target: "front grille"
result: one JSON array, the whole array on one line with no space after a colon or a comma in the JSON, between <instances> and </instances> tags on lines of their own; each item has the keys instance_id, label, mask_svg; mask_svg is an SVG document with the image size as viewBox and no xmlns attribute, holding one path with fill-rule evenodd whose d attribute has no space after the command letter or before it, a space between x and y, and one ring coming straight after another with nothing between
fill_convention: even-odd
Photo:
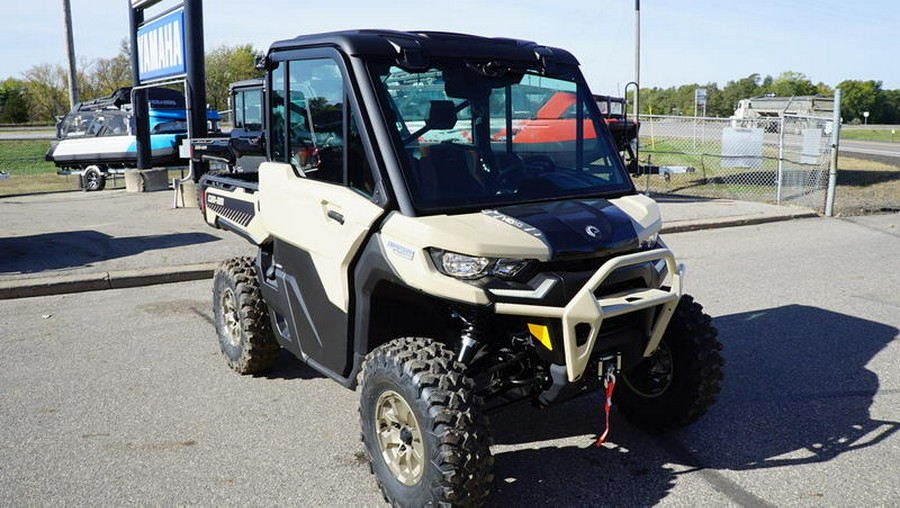
<instances>
[{"instance_id":1,"label":"front grille","mask_svg":"<svg viewBox=\"0 0 900 508\"><path fill-rule=\"evenodd\" d=\"M541 262L535 266L535 272L550 272L571 273L584 272L588 271L592 273L598 269L607 261L613 257L607 256L605 257L598 257L574 260L553 261Z\"/></svg>"},{"instance_id":2,"label":"front grille","mask_svg":"<svg viewBox=\"0 0 900 508\"><path fill-rule=\"evenodd\" d=\"M644 289L648 287L647 281L639 277L629 279L620 281L612 281L604 282L593 294L598 298L637 289Z\"/></svg>"}]
</instances>

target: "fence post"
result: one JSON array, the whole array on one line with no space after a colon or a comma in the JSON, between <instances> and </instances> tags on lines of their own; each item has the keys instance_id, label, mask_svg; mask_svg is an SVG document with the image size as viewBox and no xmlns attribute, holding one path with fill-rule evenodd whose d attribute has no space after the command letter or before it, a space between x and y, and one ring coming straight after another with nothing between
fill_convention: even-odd
<instances>
[{"instance_id":1,"label":"fence post","mask_svg":"<svg viewBox=\"0 0 900 508\"><path fill-rule=\"evenodd\" d=\"M779 125L779 135L777 169L776 180L776 204L781 204L783 179L784 141L785 117L781 114Z\"/></svg>"},{"instance_id":2,"label":"fence post","mask_svg":"<svg viewBox=\"0 0 900 508\"><path fill-rule=\"evenodd\" d=\"M829 176L825 207L825 215L829 217L833 217L838 159L839 143L841 120L841 89L835 89L832 132L831 155L829 169Z\"/></svg>"}]
</instances>

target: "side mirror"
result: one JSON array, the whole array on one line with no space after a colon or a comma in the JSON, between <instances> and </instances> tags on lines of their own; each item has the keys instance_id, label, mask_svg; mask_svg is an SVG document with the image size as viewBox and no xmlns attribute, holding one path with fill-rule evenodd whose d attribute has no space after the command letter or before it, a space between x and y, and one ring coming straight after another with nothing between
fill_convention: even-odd
<instances>
[{"instance_id":1,"label":"side mirror","mask_svg":"<svg viewBox=\"0 0 900 508\"><path fill-rule=\"evenodd\" d=\"M258 54L254 56L254 65L255 69L260 70L270 70L270 61L267 56L268 55L262 54Z\"/></svg>"}]
</instances>

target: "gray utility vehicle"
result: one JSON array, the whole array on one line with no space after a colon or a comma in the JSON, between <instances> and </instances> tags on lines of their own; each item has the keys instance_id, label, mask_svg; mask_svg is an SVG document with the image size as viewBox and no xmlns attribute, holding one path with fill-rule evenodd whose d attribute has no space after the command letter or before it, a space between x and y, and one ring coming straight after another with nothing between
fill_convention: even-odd
<instances>
[{"instance_id":1,"label":"gray utility vehicle","mask_svg":"<svg viewBox=\"0 0 900 508\"><path fill-rule=\"evenodd\" d=\"M682 270L657 234L661 226L657 203L637 193L572 54L526 41L441 33L409 33L367 30L304 36L274 43L260 65L265 68L265 161L256 173L205 174L200 181L202 211L208 224L233 231L259 247L256 258L231 259L214 274L214 316L221 348L231 368L243 374L264 372L282 348L350 389L359 387L362 438L373 472L387 500L396 505L477 504L487 496L493 476L487 415L520 401L549 406L619 380L613 400L635 425L656 431L686 425L701 416L714 401L721 379L720 345L709 319L691 297L682 294ZM534 118L551 101L572 111Z\"/></svg>"}]
</instances>

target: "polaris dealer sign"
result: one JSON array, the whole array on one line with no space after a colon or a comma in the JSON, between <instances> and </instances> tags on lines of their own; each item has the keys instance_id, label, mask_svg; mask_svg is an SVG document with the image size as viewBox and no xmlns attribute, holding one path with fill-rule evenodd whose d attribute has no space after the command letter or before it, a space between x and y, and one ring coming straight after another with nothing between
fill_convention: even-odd
<instances>
[{"instance_id":1,"label":"polaris dealer sign","mask_svg":"<svg viewBox=\"0 0 900 508\"><path fill-rule=\"evenodd\" d=\"M186 74L184 19L184 8L179 8L143 25L138 30L137 39L139 78L142 83Z\"/></svg>"}]
</instances>

